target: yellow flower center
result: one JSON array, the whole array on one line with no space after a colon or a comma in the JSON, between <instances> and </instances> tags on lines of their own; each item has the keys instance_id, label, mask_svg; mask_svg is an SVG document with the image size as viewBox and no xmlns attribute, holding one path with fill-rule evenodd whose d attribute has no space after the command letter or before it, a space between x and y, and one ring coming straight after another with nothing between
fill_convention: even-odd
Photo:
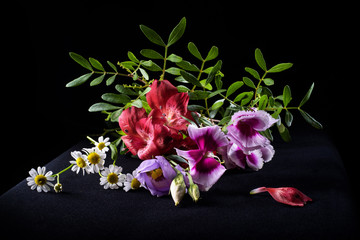
<instances>
[{"instance_id":1,"label":"yellow flower center","mask_svg":"<svg viewBox=\"0 0 360 240\"><path fill-rule=\"evenodd\" d=\"M109 175L108 173L107 180L108 182L112 184L116 184L118 181L118 175L114 173L110 173Z\"/></svg>"},{"instance_id":2,"label":"yellow flower center","mask_svg":"<svg viewBox=\"0 0 360 240\"><path fill-rule=\"evenodd\" d=\"M133 178L131 182L131 188L134 189L138 189L139 188L141 183L135 178Z\"/></svg>"},{"instance_id":3,"label":"yellow flower center","mask_svg":"<svg viewBox=\"0 0 360 240\"><path fill-rule=\"evenodd\" d=\"M99 163L101 159L99 155L100 154L95 153L97 152L94 152L90 153L87 157L88 159L91 164L97 164Z\"/></svg>"},{"instance_id":4,"label":"yellow flower center","mask_svg":"<svg viewBox=\"0 0 360 240\"><path fill-rule=\"evenodd\" d=\"M76 159L76 163L78 167L79 166L81 168L82 168L86 167L86 163L83 158L80 157Z\"/></svg>"},{"instance_id":5,"label":"yellow flower center","mask_svg":"<svg viewBox=\"0 0 360 240\"><path fill-rule=\"evenodd\" d=\"M45 184L46 184L47 180L47 178L43 175L38 175L34 178L36 179L34 180L37 185L41 186Z\"/></svg>"},{"instance_id":6,"label":"yellow flower center","mask_svg":"<svg viewBox=\"0 0 360 240\"><path fill-rule=\"evenodd\" d=\"M153 170L148 172L147 171L147 175L151 177L152 179L156 180L164 175L163 174L163 173L161 168L158 168Z\"/></svg>"},{"instance_id":7,"label":"yellow flower center","mask_svg":"<svg viewBox=\"0 0 360 240\"><path fill-rule=\"evenodd\" d=\"M99 150L101 150L106 147L105 143L104 142L100 142L97 146Z\"/></svg>"}]
</instances>

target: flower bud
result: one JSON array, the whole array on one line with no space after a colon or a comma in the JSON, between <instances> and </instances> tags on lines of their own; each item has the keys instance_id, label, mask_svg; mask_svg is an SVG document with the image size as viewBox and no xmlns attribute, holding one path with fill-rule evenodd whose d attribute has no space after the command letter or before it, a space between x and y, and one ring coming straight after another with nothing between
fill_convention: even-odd
<instances>
[{"instance_id":1,"label":"flower bud","mask_svg":"<svg viewBox=\"0 0 360 240\"><path fill-rule=\"evenodd\" d=\"M172 181L170 187L170 192L175 204L175 206L177 206L183 198L186 192L186 186L183 175L179 172L178 172L176 176Z\"/></svg>"},{"instance_id":2,"label":"flower bud","mask_svg":"<svg viewBox=\"0 0 360 240\"><path fill-rule=\"evenodd\" d=\"M199 188L197 184L190 184L190 186L188 190L189 195L190 195L194 202L197 202L198 201L200 197L200 193Z\"/></svg>"},{"instance_id":3,"label":"flower bud","mask_svg":"<svg viewBox=\"0 0 360 240\"><path fill-rule=\"evenodd\" d=\"M58 183L56 185L55 183L54 189L56 193L58 193L62 192L62 184Z\"/></svg>"}]
</instances>

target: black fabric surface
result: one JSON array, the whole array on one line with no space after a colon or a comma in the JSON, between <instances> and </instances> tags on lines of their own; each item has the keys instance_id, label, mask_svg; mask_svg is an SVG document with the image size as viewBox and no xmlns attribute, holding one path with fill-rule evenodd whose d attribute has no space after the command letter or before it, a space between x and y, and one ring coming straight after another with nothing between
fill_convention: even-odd
<instances>
[{"instance_id":1,"label":"black fabric surface","mask_svg":"<svg viewBox=\"0 0 360 240\"><path fill-rule=\"evenodd\" d=\"M28 238L62 238L87 237L91 239L109 237L126 237L126 239L184 239L188 237L206 239L227 239L231 237L238 239L355 239L358 222L355 205L343 165L337 151L325 134L313 130L298 132L293 135L293 141L289 144L278 142L274 144L276 153L272 161L264 165L263 169L257 172L228 171L207 193L201 193L201 200L195 205L187 195L177 208L169 196L159 198L151 196L149 192L143 189L136 191L125 192L121 189L115 190L105 190L99 183L99 174L81 176L69 171L61 175L60 180L63 185L64 191L58 195L53 191L49 193L38 193L29 189L24 180L0 197L0 204L2 220L1 231L4 236L9 232L24 234ZM248 191L260 186L273 187L293 186L297 188L314 200L303 207L292 207L276 202L266 193L251 196ZM69 165L70 151L79 150L84 147L90 147L89 143L84 141L71 148L45 166L56 173ZM131 172L140 164L139 160L121 156L117 162L126 172ZM109 155L105 166L112 164Z\"/></svg>"}]
</instances>

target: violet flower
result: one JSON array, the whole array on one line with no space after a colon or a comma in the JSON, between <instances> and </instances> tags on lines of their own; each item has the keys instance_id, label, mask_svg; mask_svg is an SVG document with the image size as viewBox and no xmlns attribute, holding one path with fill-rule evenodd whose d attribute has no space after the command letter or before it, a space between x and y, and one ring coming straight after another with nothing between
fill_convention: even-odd
<instances>
[{"instance_id":1,"label":"violet flower","mask_svg":"<svg viewBox=\"0 0 360 240\"><path fill-rule=\"evenodd\" d=\"M136 170L136 174L135 177L141 184L145 189L149 190L151 194L158 197L163 196L168 194L172 180L176 177L176 171L172 167L168 161L162 156L156 156L156 159L150 159L142 162Z\"/></svg>"},{"instance_id":2,"label":"violet flower","mask_svg":"<svg viewBox=\"0 0 360 240\"><path fill-rule=\"evenodd\" d=\"M215 184L225 171L225 167L221 165L220 161L214 153L220 148L228 145L228 140L225 135L218 126L212 126L208 127L198 128L196 126L190 125L188 128L189 137L196 142L199 149L189 150L187 151L176 149L177 154L183 157L188 160L190 169L190 173L194 182L198 184L200 191L207 191Z\"/></svg>"},{"instance_id":3,"label":"violet flower","mask_svg":"<svg viewBox=\"0 0 360 240\"><path fill-rule=\"evenodd\" d=\"M262 110L257 111L240 111L234 114L231 119L233 123L227 127L228 132L227 134L230 140L241 148L242 150L247 152L262 148L270 144L270 141L265 137L260 134L259 131L265 131L279 120L274 119L271 115L266 112Z\"/></svg>"}]
</instances>

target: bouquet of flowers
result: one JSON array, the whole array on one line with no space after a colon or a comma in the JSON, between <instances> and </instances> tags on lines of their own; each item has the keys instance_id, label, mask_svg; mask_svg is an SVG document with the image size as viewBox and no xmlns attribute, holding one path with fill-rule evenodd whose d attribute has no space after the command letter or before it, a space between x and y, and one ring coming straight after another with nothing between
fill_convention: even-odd
<instances>
[{"instance_id":1,"label":"bouquet of flowers","mask_svg":"<svg viewBox=\"0 0 360 240\"><path fill-rule=\"evenodd\" d=\"M128 51L127 60L114 63L107 61L108 68L94 58L87 59L78 54L71 52L70 57L89 72L69 82L65 87L76 87L92 79L89 86L96 86L105 81L106 86L115 86L115 91L104 93L101 97L103 101L94 104L89 108L89 112L100 112L106 115L106 121L113 122L119 127L105 131L104 135L111 133L116 139L110 142L109 137L101 136L97 139L88 138L94 147L71 152L72 159L68 167L55 174L51 171L47 172L45 166L29 171L28 184L32 190L48 192L53 185L55 192L62 192L62 186L59 180L62 173L70 169L76 173L99 174L100 184L106 189L117 189L121 186L126 191L142 188L149 190L152 195L160 197L170 193L177 206L187 192L196 203L200 197L200 191L208 191L228 169L237 168L258 171L273 158L275 151L271 144L273 128L277 129L284 142L291 139L288 128L292 125L293 119L291 111L298 110L307 122L319 130L323 126L304 110L303 106L309 99L314 87L314 82L299 104L291 107L292 99L290 87L286 84L281 95L275 96L270 88L275 82L272 75L292 68L293 63L281 63L269 68L260 49L255 49L255 60L258 66L244 68L248 75L224 88L223 85L222 60L213 61L218 57L218 48L214 45L206 55L201 53L193 42L188 43L188 50L194 58L189 61L170 51L172 46L183 36L186 26L185 17L173 28L166 43L159 34L145 25L140 25L140 29L149 41L162 48L162 51L151 49L142 49L139 55ZM290 187L278 188L261 187L250 191L251 194L268 191L275 200L289 205L302 206L311 199L296 189ZM124 174L121 167L115 164L119 154L131 154L141 160L139 166L131 173ZM106 155L110 152L113 163L105 164ZM55 185L51 183L56 177L58 181ZM130 80L123 84L125 78Z\"/></svg>"}]
</instances>

